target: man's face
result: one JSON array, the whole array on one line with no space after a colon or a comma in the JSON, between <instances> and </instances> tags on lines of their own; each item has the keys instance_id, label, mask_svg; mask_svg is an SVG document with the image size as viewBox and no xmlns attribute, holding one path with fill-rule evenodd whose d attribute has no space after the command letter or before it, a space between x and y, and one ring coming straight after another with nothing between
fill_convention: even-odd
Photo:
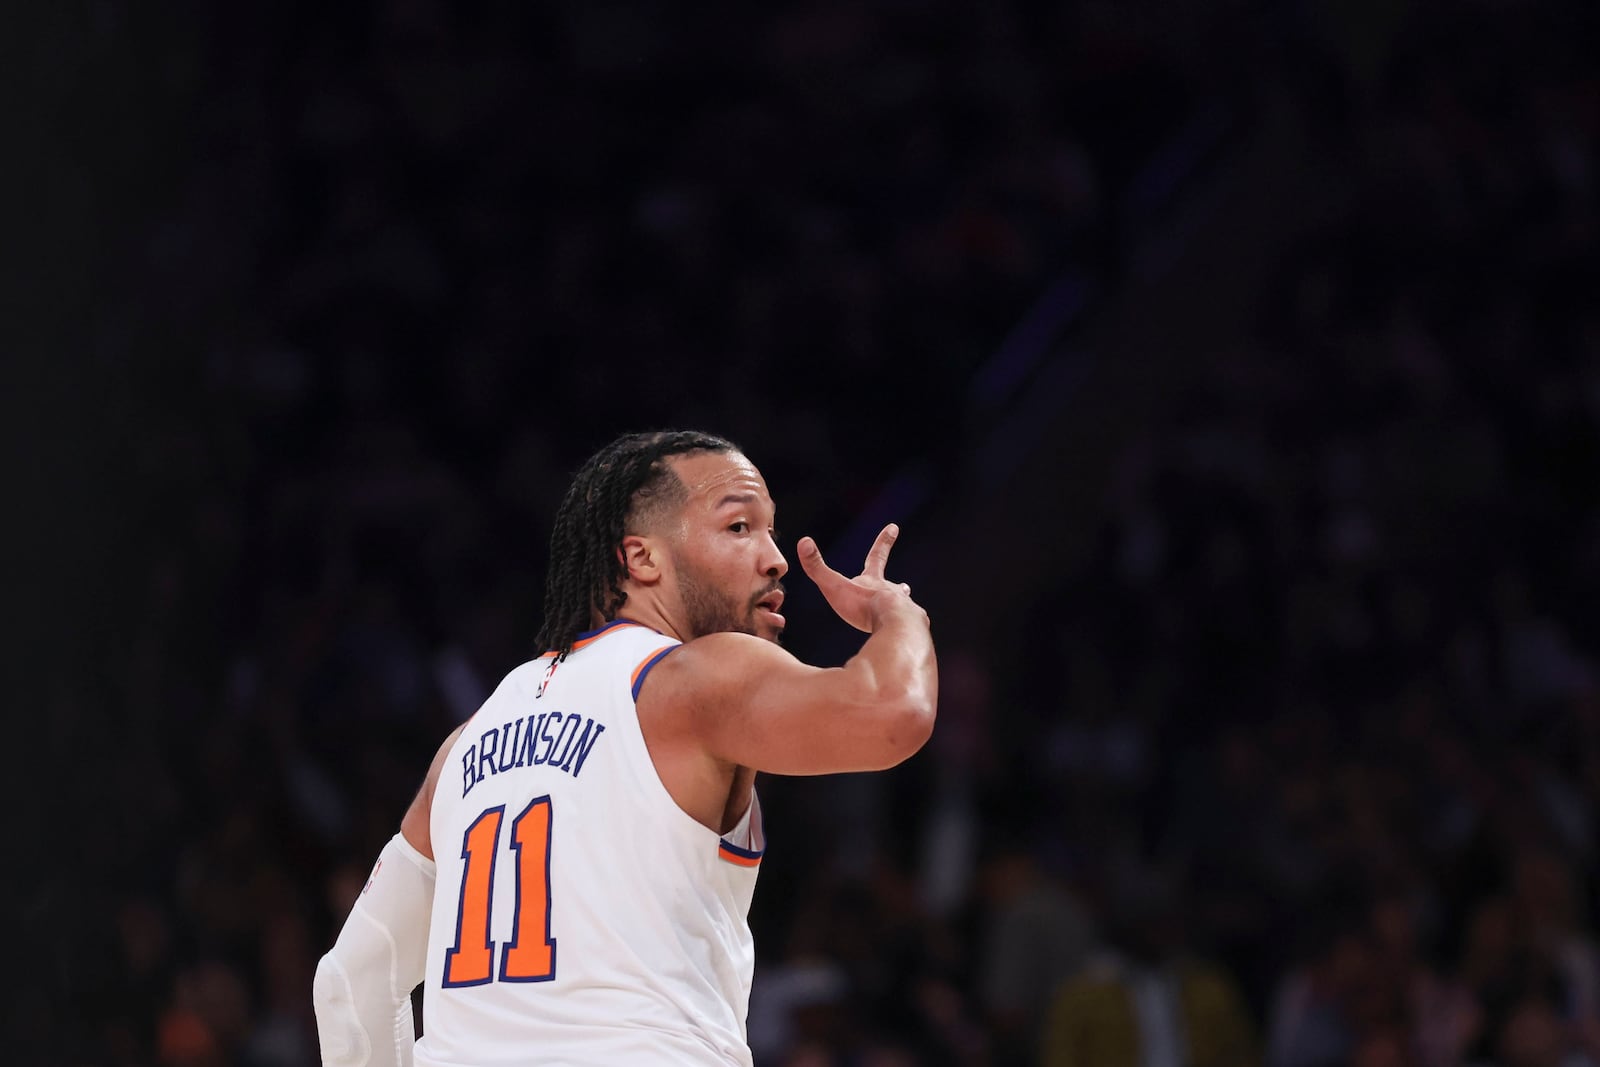
<instances>
[{"instance_id":1,"label":"man's face","mask_svg":"<svg viewBox=\"0 0 1600 1067\"><path fill-rule=\"evenodd\" d=\"M783 590L780 580L789 567L776 543L774 526L775 509L759 471L739 453L701 453L669 460L688 493L679 524L670 537L676 582L690 638L718 632L742 632L778 642L785 623L781 613Z\"/></svg>"}]
</instances>

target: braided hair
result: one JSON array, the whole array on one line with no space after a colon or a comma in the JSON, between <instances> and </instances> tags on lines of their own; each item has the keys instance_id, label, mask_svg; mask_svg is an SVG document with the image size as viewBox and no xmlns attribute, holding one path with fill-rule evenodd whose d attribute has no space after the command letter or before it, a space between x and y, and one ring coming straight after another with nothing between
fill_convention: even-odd
<instances>
[{"instance_id":1,"label":"braided hair","mask_svg":"<svg viewBox=\"0 0 1600 1067\"><path fill-rule=\"evenodd\" d=\"M618 550L629 526L643 509L683 497L684 488L664 459L693 452L738 452L737 446L722 437L695 431L657 431L620 436L591 457L575 474L554 520L544 600L544 620L538 639L541 649L556 651L561 659L570 652L579 635L592 627L594 611L607 621L614 619L627 596L620 587L628 572Z\"/></svg>"}]
</instances>

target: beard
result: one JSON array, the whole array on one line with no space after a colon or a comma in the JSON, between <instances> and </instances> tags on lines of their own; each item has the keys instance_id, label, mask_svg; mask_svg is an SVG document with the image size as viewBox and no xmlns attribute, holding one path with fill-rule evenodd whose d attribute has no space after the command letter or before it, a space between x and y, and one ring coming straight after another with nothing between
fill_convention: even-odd
<instances>
[{"instance_id":1,"label":"beard","mask_svg":"<svg viewBox=\"0 0 1600 1067\"><path fill-rule=\"evenodd\" d=\"M735 598L724 595L689 569L681 568L678 575L680 591L693 637L722 632L735 632L755 635L754 607L741 605Z\"/></svg>"},{"instance_id":2,"label":"beard","mask_svg":"<svg viewBox=\"0 0 1600 1067\"><path fill-rule=\"evenodd\" d=\"M704 580L692 569L679 566L678 583L692 637L698 637L713 633L734 632L762 637L757 628L755 600L745 601L721 592L710 582ZM768 638L775 643L781 643L781 630Z\"/></svg>"}]
</instances>

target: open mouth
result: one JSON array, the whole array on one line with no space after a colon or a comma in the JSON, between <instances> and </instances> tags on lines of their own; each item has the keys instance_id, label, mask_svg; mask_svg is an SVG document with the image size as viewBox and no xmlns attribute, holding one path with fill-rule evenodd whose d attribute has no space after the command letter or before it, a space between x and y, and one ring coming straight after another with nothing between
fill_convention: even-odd
<instances>
[{"instance_id":1,"label":"open mouth","mask_svg":"<svg viewBox=\"0 0 1600 1067\"><path fill-rule=\"evenodd\" d=\"M784 594L782 590L773 590L756 602L756 608L765 615L778 626L782 627L786 621L780 612L784 599Z\"/></svg>"}]
</instances>

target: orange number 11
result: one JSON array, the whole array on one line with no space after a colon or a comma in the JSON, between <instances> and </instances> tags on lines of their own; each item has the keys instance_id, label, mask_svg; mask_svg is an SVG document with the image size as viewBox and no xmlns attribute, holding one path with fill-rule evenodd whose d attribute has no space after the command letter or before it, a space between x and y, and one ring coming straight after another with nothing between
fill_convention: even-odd
<instances>
[{"instance_id":1,"label":"orange number 11","mask_svg":"<svg viewBox=\"0 0 1600 1067\"><path fill-rule=\"evenodd\" d=\"M535 798L512 822L510 845L517 861L512 935L502 948L498 980L510 982L539 982L554 979L556 942L549 930L551 899L549 877L552 807L549 795ZM464 833L462 855L464 864L455 942L445 953L444 988L483 985L497 979L492 968L495 944L490 939L491 900L504 804L484 810Z\"/></svg>"}]
</instances>

